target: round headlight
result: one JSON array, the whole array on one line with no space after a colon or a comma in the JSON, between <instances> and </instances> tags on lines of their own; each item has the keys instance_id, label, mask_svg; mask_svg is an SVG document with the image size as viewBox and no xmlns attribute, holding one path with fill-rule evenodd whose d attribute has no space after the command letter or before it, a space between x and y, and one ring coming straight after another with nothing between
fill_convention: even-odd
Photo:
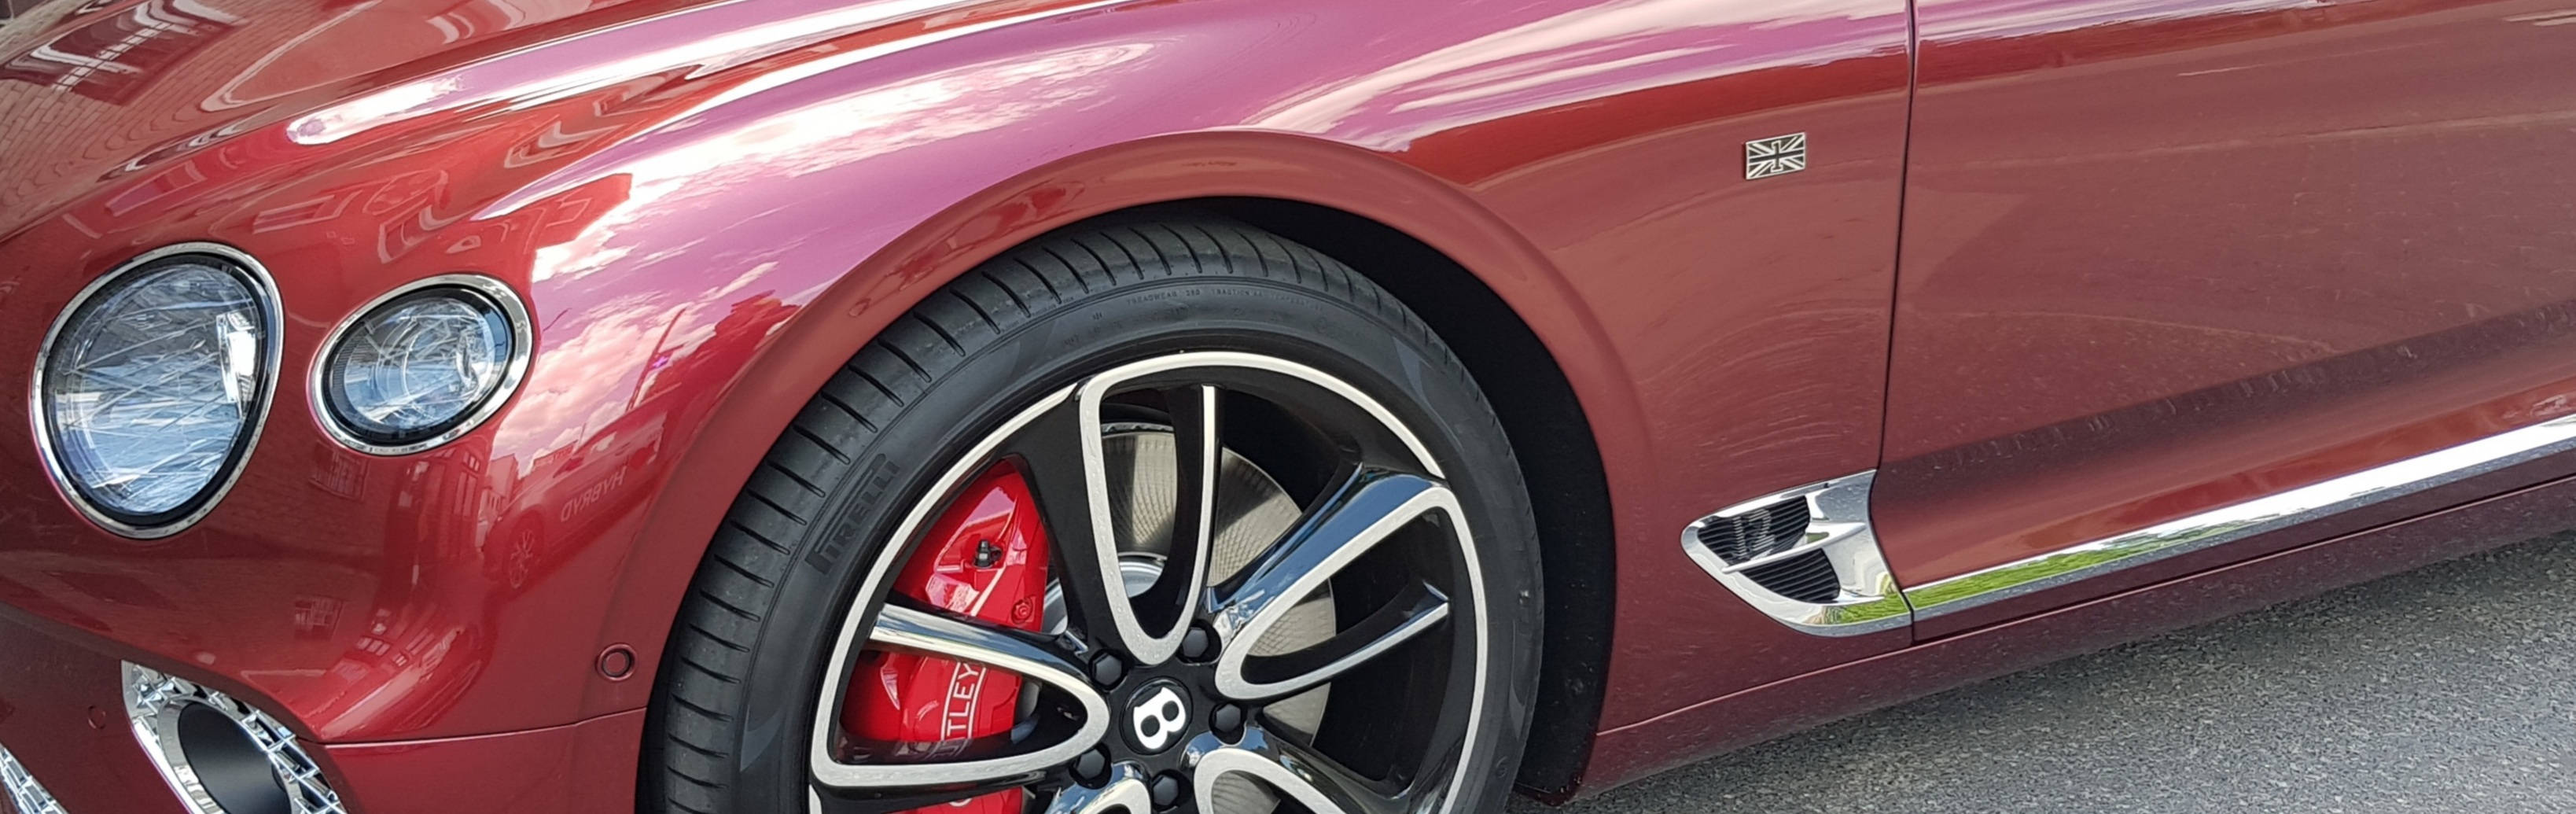
<instances>
[{"instance_id":1,"label":"round headlight","mask_svg":"<svg viewBox=\"0 0 2576 814\"><path fill-rule=\"evenodd\" d=\"M372 304L334 334L315 385L334 436L358 449L379 454L398 454L421 450L454 439L491 414L525 370L527 319L514 294L495 280L467 275L448 275L410 286Z\"/></svg>"},{"instance_id":2,"label":"round headlight","mask_svg":"<svg viewBox=\"0 0 2576 814\"><path fill-rule=\"evenodd\" d=\"M274 357L272 290L248 260L218 246L181 246L154 252L87 288L49 333L40 362L37 411L43 425L49 462L80 508L109 528L131 536L150 537L170 534L202 514L228 483L252 441L265 404Z\"/></svg>"}]
</instances>

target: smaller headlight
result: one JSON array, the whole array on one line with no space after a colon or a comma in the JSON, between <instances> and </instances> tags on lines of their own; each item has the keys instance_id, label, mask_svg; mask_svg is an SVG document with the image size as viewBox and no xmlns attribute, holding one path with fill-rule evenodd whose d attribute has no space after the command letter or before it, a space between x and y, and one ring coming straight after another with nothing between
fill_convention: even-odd
<instances>
[{"instance_id":1,"label":"smaller headlight","mask_svg":"<svg viewBox=\"0 0 2576 814\"><path fill-rule=\"evenodd\" d=\"M524 372L527 356L528 320L514 293L497 281L471 275L449 275L425 280L382 298L336 331L327 345L315 388L333 434L352 447L377 454L401 454L422 450L456 438L495 412Z\"/></svg>"}]
</instances>

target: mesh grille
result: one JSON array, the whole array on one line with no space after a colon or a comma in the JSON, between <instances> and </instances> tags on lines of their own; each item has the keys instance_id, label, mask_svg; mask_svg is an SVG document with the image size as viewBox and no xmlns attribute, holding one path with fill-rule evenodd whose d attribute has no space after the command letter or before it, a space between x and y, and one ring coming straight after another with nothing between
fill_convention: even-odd
<instances>
[{"instance_id":1,"label":"mesh grille","mask_svg":"<svg viewBox=\"0 0 2576 814\"><path fill-rule=\"evenodd\" d=\"M141 725L135 728L146 749L168 774L171 768L186 765L186 757L162 722L175 721L184 706L201 704L230 718L262 749L295 814L347 814L347 810L311 756L282 723L262 711L212 689L130 663L126 665L128 713ZM180 789L182 799L197 814L219 814L221 808L209 798Z\"/></svg>"},{"instance_id":2,"label":"mesh grille","mask_svg":"<svg viewBox=\"0 0 2576 814\"><path fill-rule=\"evenodd\" d=\"M1787 550L1802 542L1813 518L1808 500L1798 496L1727 518L1714 518L1704 521L1697 534L1698 541L1728 563L1740 563ZM1744 577L1783 597L1808 603L1828 603L1840 598L1840 579L1829 556L1821 549L1742 571Z\"/></svg>"},{"instance_id":3,"label":"mesh grille","mask_svg":"<svg viewBox=\"0 0 2576 814\"><path fill-rule=\"evenodd\" d=\"M1834 601L1840 597L1840 579L1828 555L1819 549L1781 561L1745 570L1743 575L1779 595L1800 601L1821 604Z\"/></svg>"},{"instance_id":4,"label":"mesh grille","mask_svg":"<svg viewBox=\"0 0 2576 814\"><path fill-rule=\"evenodd\" d=\"M1701 527L1698 533L1698 541L1729 563L1739 563L1793 547L1803 536L1811 520L1808 503L1804 498L1793 498L1729 518L1713 519Z\"/></svg>"},{"instance_id":5,"label":"mesh grille","mask_svg":"<svg viewBox=\"0 0 2576 814\"><path fill-rule=\"evenodd\" d=\"M10 814L66 814L60 804L5 747L0 747L0 802Z\"/></svg>"}]
</instances>

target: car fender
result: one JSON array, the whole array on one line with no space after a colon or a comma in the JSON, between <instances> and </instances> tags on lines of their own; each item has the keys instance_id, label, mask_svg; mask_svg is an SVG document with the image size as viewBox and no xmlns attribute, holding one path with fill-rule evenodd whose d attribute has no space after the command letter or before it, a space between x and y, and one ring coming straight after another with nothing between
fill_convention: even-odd
<instances>
[{"instance_id":1,"label":"car fender","mask_svg":"<svg viewBox=\"0 0 2576 814\"><path fill-rule=\"evenodd\" d=\"M1330 207L1395 227L1458 261L1519 310L1572 372L1614 370L1589 314L1575 307L1557 271L1522 238L1460 191L1399 162L1347 145L1289 134L1219 131L1168 135L1101 147L1026 171L922 216L920 221L835 280L746 360L705 368L740 373L722 385L724 393L668 480L659 484L604 619L599 644L633 643L652 665L700 557L739 489L776 438L826 380L876 334L938 288L1014 245L1085 218L1153 204L1217 197L1273 198ZM602 714L643 704L650 691L646 683L597 684L583 714ZM1598 378L1577 383L1582 392L1602 394L1588 409L1617 413L1623 384Z\"/></svg>"}]
</instances>

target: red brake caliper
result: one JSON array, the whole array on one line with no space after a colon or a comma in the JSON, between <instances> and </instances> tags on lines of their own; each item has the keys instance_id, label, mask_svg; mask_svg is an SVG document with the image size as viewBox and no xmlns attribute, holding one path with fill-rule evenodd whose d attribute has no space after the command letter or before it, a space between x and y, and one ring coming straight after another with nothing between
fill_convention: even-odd
<instances>
[{"instance_id":1,"label":"red brake caliper","mask_svg":"<svg viewBox=\"0 0 2576 814\"><path fill-rule=\"evenodd\" d=\"M1042 626L1048 571L1047 537L1027 483L1013 466L1003 462L982 473L942 514L897 578L892 590L939 609L996 625L1034 631ZM946 757L961 751L973 738L1005 733L1015 725L1022 680L1019 676L978 664L904 653L869 652L856 671L841 715L845 728L856 737L876 742L907 744L906 752L923 757ZM923 811L945 814L1016 814L1024 809L1023 791L999 792Z\"/></svg>"}]
</instances>

